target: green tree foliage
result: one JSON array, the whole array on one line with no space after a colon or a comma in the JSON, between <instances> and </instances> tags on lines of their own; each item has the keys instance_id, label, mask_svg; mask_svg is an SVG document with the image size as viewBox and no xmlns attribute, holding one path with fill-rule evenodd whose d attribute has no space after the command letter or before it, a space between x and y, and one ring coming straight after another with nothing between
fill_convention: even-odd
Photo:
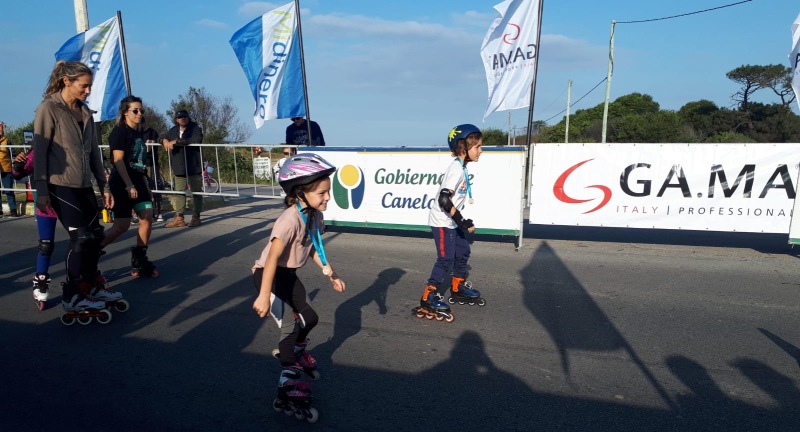
<instances>
[{"instance_id":1,"label":"green tree foliage","mask_svg":"<svg viewBox=\"0 0 800 432\"><path fill-rule=\"evenodd\" d=\"M33 130L33 121L30 121L29 123L14 127L6 125L5 135L8 140L9 144L16 145L20 145L24 144L24 140L23 133L24 130Z\"/></svg>"},{"instance_id":2,"label":"green tree foliage","mask_svg":"<svg viewBox=\"0 0 800 432\"><path fill-rule=\"evenodd\" d=\"M800 117L792 112L790 105L794 98L790 87L791 69L780 65L755 66L745 65L728 72L727 77L743 86L734 96L738 104L737 109L721 108L711 101L703 99L687 103L677 111L662 110L650 95L635 93L622 96L609 104L609 113L607 135L607 142L632 143L684 142L688 143L751 142L781 143L788 142L800 142ZM601 142L603 103L584 110L578 110L570 119L569 141L574 143ZM538 142L563 142L566 125L563 118L559 123L542 129L536 140ZM769 89L780 98L780 103L766 104L752 101L753 92L762 89Z\"/></svg>"},{"instance_id":3,"label":"green tree foliage","mask_svg":"<svg viewBox=\"0 0 800 432\"><path fill-rule=\"evenodd\" d=\"M744 111L749 111L752 95L757 91L763 89L770 89L780 98L783 105L788 105L795 99L791 87L791 68L782 65L774 64L769 65L744 65L736 68L730 71L726 74L727 78L742 86L731 98L737 103L739 110Z\"/></svg>"},{"instance_id":4,"label":"green tree foliage","mask_svg":"<svg viewBox=\"0 0 800 432\"><path fill-rule=\"evenodd\" d=\"M238 110L234 105L230 96L222 98L211 95L203 88L189 87L188 91L171 102L171 106L167 111L167 117L173 119L176 112L180 110L187 110L194 121L199 124L203 131L204 137L203 143L219 144L226 143L240 143L247 139L253 132L238 119Z\"/></svg>"},{"instance_id":5,"label":"green tree foliage","mask_svg":"<svg viewBox=\"0 0 800 432\"><path fill-rule=\"evenodd\" d=\"M488 146L503 146L508 144L508 134L500 129L492 128L487 128L482 130L483 138L483 145Z\"/></svg>"}]
</instances>

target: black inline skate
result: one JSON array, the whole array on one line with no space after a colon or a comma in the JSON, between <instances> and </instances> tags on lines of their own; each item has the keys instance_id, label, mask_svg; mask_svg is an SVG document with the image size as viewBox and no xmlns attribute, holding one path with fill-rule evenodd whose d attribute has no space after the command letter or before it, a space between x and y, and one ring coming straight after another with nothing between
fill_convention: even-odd
<instances>
[{"instance_id":1,"label":"black inline skate","mask_svg":"<svg viewBox=\"0 0 800 432\"><path fill-rule=\"evenodd\" d=\"M62 305L64 312L61 317L61 323L68 326L75 323L76 321L82 325L88 325L95 319L101 324L108 324L112 318L112 314L106 307L105 301L88 297L85 293L92 289L89 283L82 281L68 281L62 283L62 290L64 294L62 298Z\"/></svg>"},{"instance_id":2,"label":"black inline skate","mask_svg":"<svg viewBox=\"0 0 800 432\"><path fill-rule=\"evenodd\" d=\"M481 298L479 291L472 288L472 284L470 281L466 281L465 278L452 276L451 294L448 300L451 305L455 303L462 304L484 306L486 303L485 299Z\"/></svg>"},{"instance_id":3,"label":"black inline skate","mask_svg":"<svg viewBox=\"0 0 800 432\"><path fill-rule=\"evenodd\" d=\"M148 258L146 254L148 247L146 246L136 246L131 249L132 253L131 263L132 267L131 274L134 277L151 277L155 278L159 277L159 273L155 266Z\"/></svg>"},{"instance_id":4,"label":"black inline skate","mask_svg":"<svg viewBox=\"0 0 800 432\"><path fill-rule=\"evenodd\" d=\"M317 409L311 406L313 399L309 384L300 380L304 369L298 364L290 366L285 366L281 372L279 381L278 394L277 398L273 402L273 408L278 412L283 411L286 415L290 415L294 414L298 420L306 419L309 423L316 423L320 417Z\"/></svg>"},{"instance_id":5,"label":"black inline skate","mask_svg":"<svg viewBox=\"0 0 800 432\"><path fill-rule=\"evenodd\" d=\"M48 273L36 273L33 277L33 296L37 303L40 312L46 308L46 303L49 298L49 284L52 282Z\"/></svg>"},{"instance_id":6,"label":"black inline skate","mask_svg":"<svg viewBox=\"0 0 800 432\"><path fill-rule=\"evenodd\" d=\"M420 306L412 309L412 313L418 318L427 318L429 321L435 318L438 322L443 320L449 323L453 322L455 318L451 311L450 307L443 301L443 296L437 292L437 288L433 285L427 284L422 298L420 301Z\"/></svg>"}]
</instances>

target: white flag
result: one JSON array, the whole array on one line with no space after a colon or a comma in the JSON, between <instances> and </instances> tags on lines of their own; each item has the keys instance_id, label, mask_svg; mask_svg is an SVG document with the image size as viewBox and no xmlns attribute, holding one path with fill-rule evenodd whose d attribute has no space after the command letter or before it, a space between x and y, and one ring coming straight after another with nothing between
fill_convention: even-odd
<instances>
[{"instance_id":1,"label":"white flag","mask_svg":"<svg viewBox=\"0 0 800 432\"><path fill-rule=\"evenodd\" d=\"M481 49L481 53L486 73L489 97L484 119L493 112L528 107L530 103L530 91L536 72L536 56L538 56L538 38L540 22L539 5L542 0L507 0L494 6L500 15L491 25L484 39Z\"/></svg>"},{"instance_id":2,"label":"white flag","mask_svg":"<svg viewBox=\"0 0 800 432\"><path fill-rule=\"evenodd\" d=\"M792 71L792 76L791 85L795 95L795 100L800 108L800 69L797 68L800 63L800 13L792 25L792 45L793 49L789 55L789 59Z\"/></svg>"},{"instance_id":3,"label":"white flag","mask_svg":"<svg viewBox=\"0 0 800 432\"><path fill-rule=\"evenodd\" d=\"M87 65L94 73L92 91L87 100L88 107L95 112L94 121L116 119L119 104L122 99L127 96L127 92L120 48L120 38L119 25L115 16L103 23L69 39L55 54L56 60L73 61L79 61Z\"/></svg>"},{"instance_id":4,"label":"white flag","mask_svg":"<svg viewBox=\"0 0 800 432\"><path fill-rule=\"evenodd\" d=\"M262 15L238 30L229 41L247 77L256 105L254 116L255 128L260 128L266 120L299 117L306 115L298 30L296 26L295 6L292 2Z\"/></svg>"}]
</instances>

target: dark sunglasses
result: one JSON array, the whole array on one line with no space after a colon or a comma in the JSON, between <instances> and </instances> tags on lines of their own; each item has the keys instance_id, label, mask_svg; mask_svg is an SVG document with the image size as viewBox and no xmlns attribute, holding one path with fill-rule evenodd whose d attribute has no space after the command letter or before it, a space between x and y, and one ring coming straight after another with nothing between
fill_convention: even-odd
<instances>
[{"instance_id":1,"label":"dark sunglasses","mask_svg":"<svg viewBox=\"0 0 800 432\"><path fill-rule=\"evenodd\" d=\"M142 111L144 110L136 108L138 109L133 109L127 110L133 113L135 115L137 115L144 112Z\"/></svg>"}]
</instances>

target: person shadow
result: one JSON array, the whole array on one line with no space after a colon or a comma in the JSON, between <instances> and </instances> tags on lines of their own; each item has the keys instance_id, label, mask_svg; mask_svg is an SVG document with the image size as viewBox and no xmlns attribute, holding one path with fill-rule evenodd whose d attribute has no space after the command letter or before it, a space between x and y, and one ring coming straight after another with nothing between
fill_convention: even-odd
<instances>
[{"instance_id":1,"label":"person shadow","mask_svg":"<svg viewBox=\"0 0 800 432\"><path fill-rule=\"evenodd\" d=\"M744 389L736 387L727 389L728 393L719 386L709 372L700 363L681 355L667 357L665 363L668 368L685 386L690 392L677 395L676 400L678 407L673 418L677 430L708 431L743 431L768 430L773 431L786 430L787 425L797 424L800 412L800 392L792 379L781 374L762 362L752 359L739 359L731 363L745 377L770 396L777 402L777 406L767 408L750 404L728 395L746 394Z\"/></svg>"},{"instance_id":2,"label":"person shadow","mask_svg":"<svg viewBox=\"0 0 800 432\"><path fill-rule=\"evenodd\" d=\"M363 308L373 303L377 305L379 315L386 315L388 311L386 300L389 288L399 282L407 272L401 268L389 268L380 272L374 282L359 293L340 304L335 311L333 334L329 339L313 348L316 360L321 363L329 362L335 352L348 339L361 331L363 322Z\"/></svg>"},{"instance_id":3,"label":"person shadow","mask_svg":"<svg viewBox=\"0 0 800 432\"><path fill-rule=\"evenodd\" d=\"M758 328L759 331L771 341L789 355L797 362L798 366L800 366L800 348L794 345L780 337L771 332L767 330L762 328Z\"/></svg>"}]
</instances>

